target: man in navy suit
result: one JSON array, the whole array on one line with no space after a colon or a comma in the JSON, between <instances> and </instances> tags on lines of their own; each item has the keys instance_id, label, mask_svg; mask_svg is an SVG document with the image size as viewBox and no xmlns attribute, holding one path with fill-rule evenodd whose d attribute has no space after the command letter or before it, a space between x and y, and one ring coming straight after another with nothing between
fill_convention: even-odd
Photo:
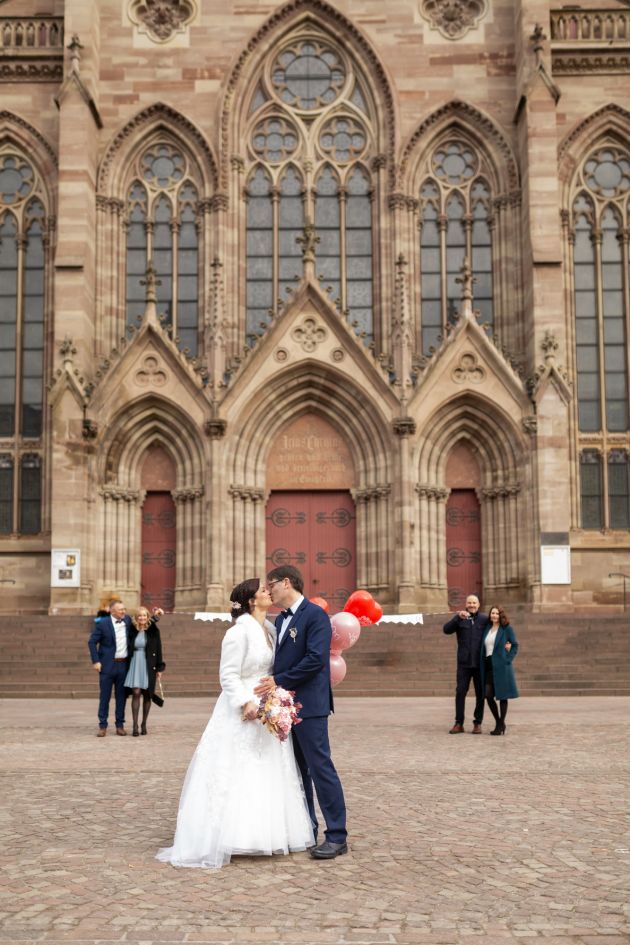
<instances>
[{"instance_id":1,"label":"man in navy suit","mask_svg":"<svg viewBox=\"0 0 630 945\"><path fill-rule=\"evenodd\" d=\"M98 737L104 737L107 733L109 706L113 687L115 691L115 719L117 735L123 736L127 734L124 727L125 703L125 692L124 683L129 665L131 653L129 642L129 633L132 626L131 619L126 614L124 603L117 600L110 603L110 615L98 618L88 642L94 670L99 672L100 696L98 713L99 725Z\"/></svg>"},{"instance_id":2,"label":"man in navy suit","mask_svg":"<svg viewBox=\"0 0 630 945\"><path fill-rule=\"evenodd\" d=\"M300 713L301 723L293 728L293 742L296 759L301 772L308 807L316 840L318 827L314 806L313 785L326 823L325 842L311 849L311 856L316 859L332 859L347 852L346 809L342 787L331 757L328 733L328 716L334 710L330 675L330 648L332 632L330 620L323 609L304 598L302 574L291 565L274 568L267 576L267 586L274 604L283 608L275 623L278 636L272 676L264 677L254 692L260 696L277 686L296 692L296 700L303 704Z\"/></svg>"}]
</instances>

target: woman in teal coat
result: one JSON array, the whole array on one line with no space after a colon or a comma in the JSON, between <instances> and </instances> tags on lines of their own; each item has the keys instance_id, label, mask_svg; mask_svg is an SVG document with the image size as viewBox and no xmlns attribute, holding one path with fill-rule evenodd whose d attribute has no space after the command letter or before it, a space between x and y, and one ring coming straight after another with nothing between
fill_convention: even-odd
<instances>
[{"instance_id":1,"label":"woman in teal coat","mask_svg":"<svg viewBox=\"0 0 630 945\"><path fill-rule=\"evenodd\" d=\"M481 682L488 706L495 720L495 729L489 734L497 736L506 734L505 720L508 707L508 700L518 698L519 694L516 684L512 663L518 651L518 644L513 628L510 626L506 612L501 608L494 606L489 611L489 622L484 631L482 641L480 666ZM495 700L499 699L499 709Z\"/></svg>"}]
</instances>

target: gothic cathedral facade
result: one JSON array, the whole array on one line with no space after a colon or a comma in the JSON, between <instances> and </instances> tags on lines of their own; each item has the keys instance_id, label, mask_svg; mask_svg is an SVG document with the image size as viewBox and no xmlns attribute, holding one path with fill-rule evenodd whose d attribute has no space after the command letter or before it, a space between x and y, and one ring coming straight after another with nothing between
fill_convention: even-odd
<instances>
[{"instance_id":1,"label":"gothic cathedral facade","mask_svg":"<svg viewBox=\"0 0 630 945\"><path fill-rule=\"evenodd\" d=\"M357 586L369 589L389 612L445 611L474 590L487 602L523 603L540 610L620 606L622 575L630 570L630 344L630 4L621 0L589 0L571 7L535 0L0 0L0 608L8 612L91 613L104 592L178 611L224 611L232 584L285 562L304 570L309 593L327 597L335 610Z\"/></svg>"}]
</instances>

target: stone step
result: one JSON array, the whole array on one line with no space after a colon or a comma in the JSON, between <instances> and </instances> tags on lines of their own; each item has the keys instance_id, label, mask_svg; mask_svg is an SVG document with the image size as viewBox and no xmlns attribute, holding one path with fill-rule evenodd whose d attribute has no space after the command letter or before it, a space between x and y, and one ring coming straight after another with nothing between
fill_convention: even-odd
<instances>
[{"instance_id":1,"label":"stone step","mask_svg":"<svg viewBox=\"0 0 630 945\"><path fill-rule=\"evenodd\" d=\"M622 657L630 631L630 615L616 615L610 627L597 615L535 614L515 607L510 611L522 646L514 667L522 695L547 694L630 694L630 665ZM336 690L336 695L429 695L452 696L455 682L456 640L442 633L442 625L449 614L428 615L424 625L386 625L364 629L356 645L344 654L349 669L345 680ZM91 617L23 616L5 618L0 629L0 696L15 698L22 696L97 698L98 682L91 667L87 644L92 625ZM167 668L164 681L168 696L194 696L211 697L219 692L218 674L221 642L228 623L195 621L192 615L165 615L160 622Z\"/></svg>"}]
</instances>

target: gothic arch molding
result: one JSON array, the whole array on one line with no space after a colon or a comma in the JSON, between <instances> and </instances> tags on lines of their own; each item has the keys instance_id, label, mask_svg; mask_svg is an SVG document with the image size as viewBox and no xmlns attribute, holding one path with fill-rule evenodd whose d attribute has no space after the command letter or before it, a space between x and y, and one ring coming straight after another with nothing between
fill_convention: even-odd
<instances>
[{"instance_id":1,"label":"gothic arch molding","mask_svg":"<svg viewBox=\"0 0 630 945\"><path fill-rule=\"evenodd\" d=\"M422 585L446 591L446 501L449 491L445 486L446 463L452 448L463 439L473 446L479 459L482 484L476 491L481 507L483 584L486 591L524 586L528 576L520 573L523 547L527 544L523 506L525 500L521 494L525 451L523 436L507 414L495 405L478 396L464 395L448 402L433 413L424 426L431 434L420 438L416 459L416 467L418 471L417 496L417 519L421 538L417 566ZM421 540L425 533L429 535L429 542Z\"/></svg>"},{"instance_id":2,"label":"gothic arch molding","mask_svg":"<svg viewBox=\"0 0 630 945\"><path fill-rule=\"evenodd\" d=\"M45 138L36 128L20 117L7 110L1 110L0 115L0 145L10 142L26 157L33 162L39 175L42 185L45 189L48 207L52 208L51 197L51 184L56 180L58 167L56 154Z\"/></svg>"},{"instance_id":3,"label":"gothic arch molding","mask_svg":"<svg viewBox=\"0 0 630 945\"><path fill-rule=\"evenodd\" d=\"M496 406L479 397L457 397L441 407L424 423L424 428L431 431L430 436L421 437L418 447L417 466L420 481L427 481L443 487L446 461L451 448L459 439L468 439L476 445L481 459L481 471L484 478L484 485L489 487L508 480L517 479L524 449L521 434L508 416Z\"/></svg>"},{"instance_id":4,"label":"gothic arch molding","mask_svg":"<svg viewBox=\"0 0 630 945\"><path fill-rule=\"evenodd\" d=\"M311 365L306 374L303 363L276 376L272 383L267 385L263 396L248 405L239 428L239 435L230 465L234 482L251 481L263 488L268 453L275 435L286 422L308 412L318 413L334 426L347 441L353 456L360 486L374 480L390 482L389 455L392 445L384 432L389 429L387 420L376 406L368 402L364 391L349 387L347 377L342 377L333 370Z\"/></svg>"},{"instance_id":5,"label":"gothic arch molding","mask_svg":"<svg viewBox=\"0 0 630 945\"><path fill-rule=\"evenodd\" d=\"M152 395L120 410L109 427L99 466L99 508L100 532L105 538L99 545L99 583L103 586L116 586L133 602L140 603L142 572L142 509L145 493L141 486L141 466L149 446L159 443L174 460L176 471L176 488L171 492L176 508L176 554L175 605L181 607L198 607L203 598L202 589L205 553L204 548L205 518L204 514L203 457L196 431L185 414L172 403Z\"/></svg>"},{"instance_id":6,"label":"gothic arch molding","mask_svg":"<svg viewBox=\"0 0 630 945\"><path fill-rule=\"evenodd\" d=\"M350 20L324 0L291 0L269 17L250 40L231 71L222 101L220 123L221 145L221 190L227 193L230 162L232 155L238 152L234 131L245 123L242 111L244 107L243 96L239 100L238 91L244 83L249 83L275 39L279 41L287 34L310 22L320 30L328 31L338 42L340 35L347 41L343 44L360 66L365 60L369 68L361 70L369 76L372 90L376 90L377 116L381 132L379 146L386 156L391 175L393 174L396 139L396 108L390 82L382 62L365 36Z\"/></svg>"},{"instance_id":7,"label":"gothic arch molding","mask_svg":"<svg viewBox=\"0 0 630 945\"><path fill-rule=\"evenodd\" d=\"M425 118L411 136L403 149L399 170L398 186L414 194L417 189L415 177L419 163L440 136L449 128L458 129L490 158L496 175L496 180L492 182L496 193L508 194L519 189L520 183L518 168L511 145L496 123L492 118L468 103L460 100L453 100L438 108Z\"/></svg>"},{"instance_id":8,"label":"gothic arch molding","mask_svg":"<svg viewBox=\"0 0 630 945\"><path fill-rule=\"evenodd\" d=\"M100 194L115 197L120 195L130 156L160 131L179 142L192 156L198 167L205 194L210 195L216 188L218 178L217 163L209 143L196 125L178 111L163 103L158 102L142 110L129 121L116 134L108 146L99 167L97 188Z\"/></svg>"},{"instance_id":9,"label":"gothic arch molding","mask_svg":"<svg viewBox=\"0 0 630 945\"><path fill-rule=\"evenodd\" d=\"M579 123L565 136L558 149L558 173L563 186L565 200L562 205L567 206L569 189L580 161L590 149L595 147L599 139L607 136L627 146L630 139L630 112L614 102L598 109Z\"/></svg>"},{"instance_id":10,"label":"gothic arch molding","mask_svg":"<svg viewBox=\"0 0 630 945\"><path fill-rule=\"evenodd\" d=\"M131 406L123 408L109 425L109 435L103 446L99 478L102 483L114 483L123 488L138 489L140 480L140 464L147 448L153 443L160 443L175 460L178 488L198 486L203 482L204 463L197 432L187 416L168 400L152 396L134 402Z\"/></svg>"},{"instance_id":11,"label":"gothic arch molding","mask_svg":"<svg viewBox=\"0 0 630 945\"><path fill-rule=\"evenodd\" d=\"M251 399L242 411L240 420L235 423L238 435L232 442L230 454L226 461L231 483L228 491L232 501L228 543L233 581L241 580L244 573L258 573L266 555L265 538L265 508L267 459L276 435L287 422L307 413L315 413L322 417L345 438L355 465L357 487L353 492L356 507L357 551L357 580L361 586L387 587L392 563L386 537L391 531L392 506L390 457L393 451L388 435L389 426L386 419L362 390L349 386L348 379L339 377L335 371L324 366L303 363L273 379L265 388L262 398Z\"/></svg>"}]
</instances>

